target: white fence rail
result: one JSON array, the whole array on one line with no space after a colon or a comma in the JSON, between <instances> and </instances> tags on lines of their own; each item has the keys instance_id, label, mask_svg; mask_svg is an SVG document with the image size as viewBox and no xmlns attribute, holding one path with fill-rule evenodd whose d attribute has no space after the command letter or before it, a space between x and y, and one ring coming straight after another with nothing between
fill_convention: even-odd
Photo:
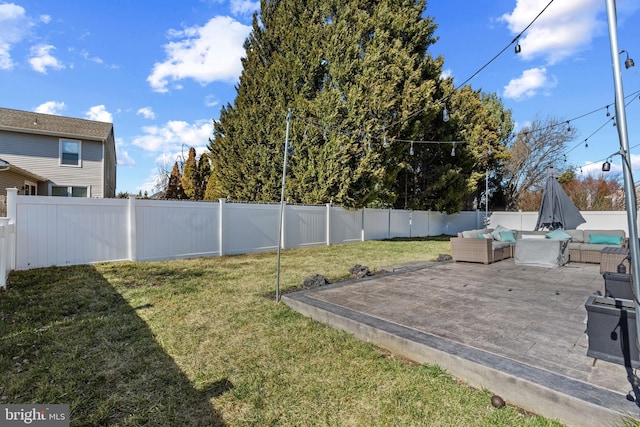
<instances>
[{"instance_id":1,"label":"white fence rail","mask_svg":"<svg viewBox=\"0 0 640 427\"><path fill-rule=\"evenodd\" d=\"M163 201L143 199L92 199L37 196L17 196L15 189L7 189L7 218L0 219L0 286L4 285L9 270L126 260L142 261L205 256L215 256L277 250L280 205L230 203L223 200L217 202ZM347 210L331 206L309 206L287 205L285 209L282 246L287 249L399 237L453 235L464 230L483 227L485 216L480 210L448 215L440 212L385 209ZM582 212L587 221L580 229L622 229L628 232L626 212ZM513 229L534 230L537 212L496 212L490 214L489 225L493 227L499 224Z\"/></svg>"}]
</instances>

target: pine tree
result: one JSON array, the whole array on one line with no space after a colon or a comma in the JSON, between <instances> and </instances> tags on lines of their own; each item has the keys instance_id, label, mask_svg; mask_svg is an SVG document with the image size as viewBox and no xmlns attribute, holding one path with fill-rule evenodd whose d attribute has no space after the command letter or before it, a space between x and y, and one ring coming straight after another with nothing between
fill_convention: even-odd
<instances>
[{"instance_id":1,"label":"pine tree","mask_svg":"<svg viewBox=\"0 0 640 427\"><path fill-rule=\"evenodd\" d=\"M177 162L175 162L173 168L169 177L168 183L165 192L165 199L182 199L186 198L186 197L182 188L180 170Z\"/></svg>"},{"instance_id":2,"label":"pine tree","mask_svg":"<svg viewBox=\"0 0 640 427\"><path fill-rule=\"evenodd\" d=\"M189 148L188 156L183 168L183 172L181 178L181 183L184 193L188 198L197 200L198 184L198 166L196 160L196 152L194 146Z\"/></svg>"},{"instance_id":3,"label":"pine tree","mask_svg":"<svg viewBox=\"0 0 640 427\"><path fill-rule=\"evenodd\" d=\"M203 200L205 197L206 188L209 177L211 173L210 162L209 158L207 153L202 153L198 161L197 169L195 199L198 200Z\"/></svg>"},{"instance_id":4,"label":"pine tree","mask_svg":"<svg viewBox=\"0 0 640 427\"><path fill-rule=\"evenodd\" d=\"M473 165L478 164L478 150L471 149L454 163L448 157L451 147L435 146L422 150L422 159L409 157L409 145L399 140L437 140L450 141L462 138L462 131L473 131L474 144L481 147L482 121L465 122L462 112L473 97L458 96L450 79L441 79L443 58L434 58L427 52L433 43L436 24L425 15L425 0L398 1L382 0L262 0L259 20L254 14L252 33L244 44L246 54L234 104L223 107L209 146L212 169L206 192L207 199L226 197L236 200L270 202L279 201L283 161L287 108L293 112L290 131L291 154L288 169L286 195L291 202L314 203L332 202L346 207L401 205L412 190L411 207L458 210L462 197L476 189L478 177ZM458 119L445 124L441 118L445 100L458 109ZM441 174L436 184L425 185L437 169ZM482 117L483 105L474 101L471 106L477 105L477 118ZM442 193L447 196L443 203L437 200Z\"/></svg>"}]
</instances>

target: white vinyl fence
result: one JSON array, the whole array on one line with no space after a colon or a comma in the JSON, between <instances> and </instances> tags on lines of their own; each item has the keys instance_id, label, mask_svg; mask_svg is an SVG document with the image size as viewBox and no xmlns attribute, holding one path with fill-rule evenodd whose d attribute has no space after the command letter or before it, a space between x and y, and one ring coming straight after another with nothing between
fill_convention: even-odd
<instances>
[{"instance_id":1,"label":"white vinyl fence","mask_svg":"<svg viewBox=\"0 0 640 427\"><path fill-rule=\"evenodd\" d=\"M0 287L9 270L127 260L137 261L237 254L277 250L281 205L232 203L221 200L217 202L174 201L141 199L95 199L36 196L17 196L16 189L7 189L7 217L0 220ZM399 237L454 235L461 231L483 227L485 216L482 211L471 211L448 215L440 212L385 209L370 209L348 210L330 205L322 206L286 205L283 218L282 247L288 249ZM588 221L579 228L628 230L625 212L582 212ZM489 225L493 227L499 224L514 229L533 229L537 218L536 212L496 212L490 214Z\"/></svg>"}]
</instances>

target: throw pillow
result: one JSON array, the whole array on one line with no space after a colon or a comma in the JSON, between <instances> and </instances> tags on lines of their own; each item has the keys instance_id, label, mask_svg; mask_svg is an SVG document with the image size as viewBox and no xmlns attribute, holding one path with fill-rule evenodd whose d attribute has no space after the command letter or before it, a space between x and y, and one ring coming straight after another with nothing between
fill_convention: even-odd
<instances>
[{"instance_id":1,"label":"throw pillow","mask_svg":"<svg viewBox=\"0 0 640 427\"><path fill-rule=\"evenodd\" d=\"M594 244L604 244L621 245L623 236L617 235L606 235L594 234L590 234L589 243Z\"/></svg>"},{"instance_id":2,"label":"throw pillow","mask_svg":"<svg viewBox=\"0 0 640 427\"><path fill-rule=\"evenodd\" d=\"M501 240L500 233L506 231L510 231L509 229L503 226L499 225L497 225L495 229L491 233L492 236L494 240L498 240L499 241Z\"/></svg>"},{"instance_id":3,"label":"throw pillow","mask_svg":"<svg viewBox=\"0 0 640 427\"><path fill-rule=\"evenodd\" d=\"M507 231L503 231L499 232L500 239L499 240L503 242L515 243L516 241L514 232L511 230L505 230Z\"/></svg>"},{"instance_id":4,"label":"throw pillow","mask_svg":"<svg viewBox=\"0 0 640 427\"><path fill-rule=\"evenodd\" d=\"M478 238L483 239L493 239L493 235L492 237L491 233L481 233L477 235Z\"/></svg>"},{"instance_id":5,"label":"throw pillow","mask_svg":"<svg viewBox=\"0 0 640 427\"><path fill-rule=\"evenodd\" d=\"M567 240L571 239L571 235L567 233L560 229L556 229L546 234L546 238L548 238L554 240Z\"/></svg>"}]
</instances>

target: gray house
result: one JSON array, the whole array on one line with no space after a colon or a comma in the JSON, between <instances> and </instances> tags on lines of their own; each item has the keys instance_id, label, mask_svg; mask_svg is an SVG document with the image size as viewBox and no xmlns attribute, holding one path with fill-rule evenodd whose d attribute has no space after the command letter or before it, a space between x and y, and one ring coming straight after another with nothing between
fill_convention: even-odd
<instances>
[{"instance_id":1,"label":"gray house","mask_svg":"<svg viewBox=\"0 0 640 427\"><path fill-rule=\"evenodd\" d=\"M106 198L115 197L116 181L116 157L113 125L109 123L16 110L0 108L0 195L6 195L6 188L14 187L19 189L18 194L33 195Z\"/></svg>"}]
</instances>

